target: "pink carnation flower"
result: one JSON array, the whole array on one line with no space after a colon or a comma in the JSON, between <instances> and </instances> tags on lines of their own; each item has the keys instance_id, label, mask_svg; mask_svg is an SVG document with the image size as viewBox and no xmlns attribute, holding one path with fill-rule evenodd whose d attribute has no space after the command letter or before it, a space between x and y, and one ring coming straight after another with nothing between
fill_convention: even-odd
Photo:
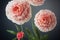
<instances>
[{"instance_id":1,"label":"pink carnation flower","mask_svg":"<svg viewBox=\"0 0 60 40\"><path fill-rule=\"evenodd\" d=\"M20 31L22 32L18 32L17 35L17 39L19 40L24 37L24 32Z\"/></svg>"},{"instance_id":2,"label":"pink carnation flower","mask_svg":"<svg viewBox=\"0 0 60 40\"><path fill-rule=\"evenodd\" d=\"M17 24L20 25L24 24L25 22L29 21L32 15L31 14L31 9L30 4L25 1L20 1L22 0L18 1L11 1L7 4L6 9L6 15L8 19L12 21L12 22Z\"/></svg>"},{"instance_id":3,"label":"pink carnation flower","mask_svg":"<svg viewBox=\"0 0 60 40\"><path fill-rule=\"evenodd\" d=\"M41 10L35 15L34 22L38 29L43 32L47 32L53 30L55 27L57 23L57 20L55 15L52 11L45 9L46 10Z\"/></svg>"},{"instance_id":4,"label":"pink carnation flower","mask_svg":"<svg viewBox=\"0 0 60 40\"><path fill-rule=\"evenodd\" d=\"M11 0L13 1L17 1L21 2L22 1L27 1L25 0Z\"/></svg>"},{"instance_id":5,"label":"pink carnation flower","mask_svg":"<svg viewBox=\"0 0 60 40\"><path fill-rule=\"evenodd\" d=\"M34 6L38 6L43 5L45 0L27 0L30 4Z\"/></svg>"}]
</instances>

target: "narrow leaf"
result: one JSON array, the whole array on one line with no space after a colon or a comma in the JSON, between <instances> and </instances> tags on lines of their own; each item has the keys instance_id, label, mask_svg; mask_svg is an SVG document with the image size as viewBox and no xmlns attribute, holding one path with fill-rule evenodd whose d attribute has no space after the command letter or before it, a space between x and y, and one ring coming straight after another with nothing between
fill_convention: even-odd
<instances>
[{"instance_id":1,"label":"narrow leaf","mask_svg":"<svg viewBox=\"0 0 60 40\"><path fill-rule=\"evenodd\" d=\"M28 38L29 40L33 40L34 39L33 34L28 28L26 28L26 32L28 36Z\"/></svg>"},{"instance_id":2,"label":"narrow leaf","mask_svg":"<svg viewBox=\"0 0 60 40\"><path fill-rule=\"evenodd\" d=\"M44 35L43 37L42 35L40 39L43 40L48 40L48 35Z\"/></svg>"},{"instance_id":3,"label":"narrow leaf","mask_svg":"<svg viewBox=\"0 0 60 40\"><path fill-rule=\"evenodd\" d=\"M18 38L14 38L11 40L16 40Z\"/></svg>"},{"instance_id":4,"label":"narrow leaf","mask_svg":"<svg viewBox=\"0 0 60 40\"><path fill-rule=\"evenodd\" d=\"M6 31L12 34L16 35L17 32L10 30L8 30Z\"/></svg>"},{"instance_id":5,"label":"narrow leaf","mask_svg":"<svg viewBox=\"0 0 60 40\"><path fill-rule=\"evenodd\" d=\"M40 32L36 27L33 22L32 24L32 28L35 35L38 40L40 40Z\"/></svg>"}]
</instances>

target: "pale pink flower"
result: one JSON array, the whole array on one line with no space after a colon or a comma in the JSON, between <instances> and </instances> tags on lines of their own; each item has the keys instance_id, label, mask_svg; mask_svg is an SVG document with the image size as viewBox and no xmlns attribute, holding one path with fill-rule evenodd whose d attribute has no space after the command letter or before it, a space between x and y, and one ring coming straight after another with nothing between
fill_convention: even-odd
<instances>
[{"instance_id":1,"label":"pale pink flower","mask_svg":"<svg viewBox=\"0 0 60 40\"><path fill-rule=\"evenodd\" d=\"M45 0L27 0L28 2L29 3L34 6L39 6L44 4Z\"/></svg>"},{"instance_id":2,"label":"pale pink flower","mask_svg":"<svg viewBox=\"0 0 60 40\"><path fill-rule=\"evenodd\" d=\"M14 1L23 1L21 0L11 0Z\"/></svg>"},{"instance_id":3,"label":"pale pink flower","mask_svg":"<svg viewBox=\"0 0 60 40\"><path fill-rule=\"evenodd\" d=\"M55 27L57 23L57 20L55 14L51 11L46 9L42 9L44 10L41 10L35 15L34 22L38 29L43 32L47 32L53 30Z\"/></svg>"},{"instance_id":4,"label":"pale pink flower","mask_svg":"<svg viewBox=\"0 0 60 40\"><path fill-rule=\"evenodd\" d=\"M29 21L32 15L31 14L31 9L30 4L25 1L12 1L8 2L8 3L6 7L6 15L8 19L12 21L12 22L17 24L20 25L24 24L24 23Z\"/></svg>"}]
</instances>

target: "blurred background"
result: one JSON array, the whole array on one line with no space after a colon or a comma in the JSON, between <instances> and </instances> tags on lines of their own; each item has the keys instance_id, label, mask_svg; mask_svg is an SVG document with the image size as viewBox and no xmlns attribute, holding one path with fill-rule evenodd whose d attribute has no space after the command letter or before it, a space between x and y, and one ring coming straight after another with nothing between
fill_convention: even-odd
<instances>
[{"instance_id":1,"label":"blurred background","mask_svg":"<svg viewBox=\"0 0 60 40\"><path fill-rule=\"evenodd\" d=\"M49 36L48 40L60 40L60 0L46 0L44 4L42 6L38 6L36 7L31 5L32 9L32 11L33 17L32 15L33 18L30 19L30 21L24 24L23 27L24 28L28 27L29 28L32 30L31 27L32 29L31 25L31 21L32 22L34 21L32 20L34 17L37 12L42 9L48 9L54 12L57 18L57 24L54 30L50 31L51 32L44 33L40 31L42 35L43 34L49 34ZM5 14L5 8L9 1L12 1L10 0L0 0L0 40L13 40L11 39L15 37L15 36L11 34L6 31L8 29L16 31L16 28L14 23L13 23L9 20L7 18ZM27 38L24 39L27 40Z\"/></svg>"}]
</instances>

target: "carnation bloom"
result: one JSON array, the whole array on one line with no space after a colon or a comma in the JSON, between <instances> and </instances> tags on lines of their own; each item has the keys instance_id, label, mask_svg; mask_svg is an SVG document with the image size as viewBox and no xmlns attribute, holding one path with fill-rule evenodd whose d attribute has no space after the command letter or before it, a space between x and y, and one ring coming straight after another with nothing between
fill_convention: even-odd
<instances>
[{"instance_id":1,"label":"carnation bloom","mask_svg":"<svg viewBox=\"0 0 60 40\"><path fill-rule=\"evenodd\" d=\"M14 1L23 1L21 0L11 0Z\"/></svg>"},{"instance_id":2,"label":"carnation bloom","mask_svg":"<svg viewBox=\"0 0 60 40\"><path fill-rule=\"evenodd\" d=\"M20 31L22 32L18 32L17 35L17 39L19 40L24 37L24 32Z\"/></svg>"},{"instance_id":3,"label":"carnation bloom","mask_svg":"<svg viewBox=\"0 0 60 40\"><path fill-rule=\"evenodd\" d=\"M18 1L11 1L7 4L6 9L6 15L8 19L12 21L12 22L17 24L20 25L24 24L25 22L29 21L32 15L31 14L31 9L30 4L25 1L20 1L22 0Z\"/></svg>"},{"instance_id":4,"label":"carnation bloom","mask_svg":"<svg viewBox=\"0 0 60 40\"><path fill-rule=\"evenodd\" d=\"M35 15L34 22L38 29L43 32L47 32L53 30L55 27L57 23L57 20L55 15L52 11L45 9L43 10L41 10Z\"/></svg>"},{"instance_id":5,"label":"carnation bloom","mask_svg":"<svg viewBox=\"0 0 60 40\"><path fill-rule=\"evenodd\" d=\"M43 5L45 0L27 0L30 4L34 6L38 6Z\"/></svg>"}]
</instances>

